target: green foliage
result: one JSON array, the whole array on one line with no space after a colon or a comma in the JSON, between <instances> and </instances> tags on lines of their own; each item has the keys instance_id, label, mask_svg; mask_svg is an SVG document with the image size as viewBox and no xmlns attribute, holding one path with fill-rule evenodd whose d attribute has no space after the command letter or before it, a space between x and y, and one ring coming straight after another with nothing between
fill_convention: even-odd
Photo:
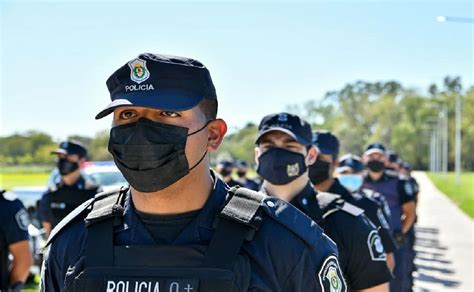
<instances>
[{"instance_id":1,"label":"green foliage","mask_svg":"<svg viewBox=\"0 0 474 292\"><path fill-rule=\"evenodd\" d=\"M255 140L257 132L257 127L255 124L249 123L242 129L234 133L227 135L224 139L223 144L215 156L214 155L212 163L215 164L221 160L229 160L242 159L246 160L250 164L254 164L254 156Z\"/></svg>"},{"instance_id":2,"label":"green foliage","mask_svg":"<svg viewBox=\"0 0 474 292\"><path fill-rule=\"evenodd\" d=\"M448 196L457 205L467 214L472 218L474 218L474 172L462 173L461 178L461 184L458 186L455 179L455 173L450 172L446 175L438 173L428 173L429 177L439 190Z\"/></svg>"}]
</instances>

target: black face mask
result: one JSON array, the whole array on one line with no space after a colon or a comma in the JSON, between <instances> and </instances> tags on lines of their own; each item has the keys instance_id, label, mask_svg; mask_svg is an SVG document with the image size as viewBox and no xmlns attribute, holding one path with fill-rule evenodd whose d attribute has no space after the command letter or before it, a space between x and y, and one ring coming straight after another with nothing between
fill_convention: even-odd
<instances>
[{"instance_id":1,"label":"black face mask","mask_svg":"<svg viewBox=\"0 0 474 292\"><path fill-rule=\"evenodd\" d=\"M271 148L261 155L258 159L259 163L258 164L257 173L269 182L275 185L285 185L293 181L306 172L307 168L305 162L305 157L304 155L280 148Z\"/></svg>"},{"instance_id":2,"label":"black face mask","mask_svg":"<svg viewBox=\"0 0 474 292\"><path fill-rule=\"evenodd\" d=\"M314 164L310 165L309 168L309 177L312 183L315 184L319 184L327 180L330 176L329 172L331 163L322 160L318 157Z\"/></svg>"},{"instance_id":3,"label":"black face mask","mask_svg":"<svg viewBox=\"0 0 474 292\"><path fill-rule=\"evenodd\" d=\"M237 171L237 175L241 178L245 177L246 175L246 171Z\"/></svg>"},{"instance_id":4,"label":"black face mask","mask_svg":"<svg viewBox=\"0 0 474 292\"><path fill-rule=\"evenodd\" d=\"M368 160L367 166L369 169L370 170L374 172L379 172L383 171L385 167L383 162L382 161L374 160L370 160L369 162Z\"/></svg>"},{"instance_id":5,"label":"black face mask","mask_svg":"<svg viewBox=\"0 0 474 292\"><path fill-rule=\"evenodd\" d=\"M171 185L185 176L203 160L207 153L207 149L201 158L193 167L189 168L188 161L185 154L186 138L201 131L206 127L208 123L198 130L192 133L188 134L188 128L171 125L155 122L145 118L140 118L137 122L113 127L110 132L110 136L108 150L112 155L117 166L132 187L141 192L153 192L161 190Z\"/></svg>"},{"instance_id":6,"label":"black face mask","mask_svg":"<svg viewBox=\"0 0 474 292\"><path fill-rule=\"evenodd\" d=\"M220 172L220 174L224 177L229 176L232 172L232 170L226 169L222 169Z\"/></svg>"},{"instance_id":7,"label":"black face mask","mask_svg":"<svg viewBox=\"0 0 474 292\"><path fill-rule=\"evenodd\" d=\"M57 167L61 175L66 175L71 173L79 168L79 164L77 162L73 162L69 161L66 159L59 159L57 163Z\"/></svg>"}]
</instances>

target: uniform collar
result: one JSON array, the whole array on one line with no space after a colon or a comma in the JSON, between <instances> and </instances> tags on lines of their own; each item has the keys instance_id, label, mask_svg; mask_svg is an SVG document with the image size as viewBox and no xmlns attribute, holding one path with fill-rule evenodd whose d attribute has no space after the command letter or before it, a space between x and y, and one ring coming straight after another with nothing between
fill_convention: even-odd
<instances>
[{"instance_id":1,"label":"uniform collar","mask_svg":"<svg viewBox=\"0 0 474 292\"><path fill-rule=\"evenodd\" d=\"M84 175L80 175L80 176L76 182L74 184L70 185L65 185L63 180L62 177L58 183L56 183L56 187L58 188L63 187L67 187L81 189L79 190L85 189L85 182L86 182L84 177L82 176Z\"/></svg>"},{"instance_id":2,"label":"uniform collar","mask_svg":"<svg viewBox=\"0 0 474 292\"><path fill-rule=\"evenodd\" d=\"M224 182L211 170L211 176L214 181L213 189L206 203L194 220L187 226L183 230L173 243L176 244L188 243L192 241L196 243L209 240L213 230L213 223L225 200L228 188ZM124 209L124 218L123 223L115 228L115 233L119 236L118 245L122 242L125 244L130 243L134 244L153 245L155 242L151 235L139 218L135 211L135 208L129 191L125 200Z\"/></svg>"}]
</instances>

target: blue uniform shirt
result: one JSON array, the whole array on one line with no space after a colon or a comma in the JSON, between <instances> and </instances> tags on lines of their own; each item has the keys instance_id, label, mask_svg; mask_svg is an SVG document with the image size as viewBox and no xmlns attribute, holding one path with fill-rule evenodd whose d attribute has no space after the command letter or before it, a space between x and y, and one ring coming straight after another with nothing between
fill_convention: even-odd
<instances>
[{"instance_id":1,"label":"blue uniform shirt","mask_svg":"<svg viewBox=\"0 0 474 292\"><path fill-rule=\"evenodd\" d=\"M17 242L29 239L28 228L29 223L29 219L28 214L23 205L18 199L12 200L7 200L0 193L0 235L3 239L6 247ZM2 246L1 248L6 248Z\"/></svg>"},{"instance_id":2,"label":"blue uniform shirt","mask_svg":"<svg viewBox=\"0 0 474 292\"><path fill-rule=\"evenodd\" d=\"M322 231L314 222L290 205L274 197L267 197L261 206L267 215L252 241L244 243L241 251L249 257L251 268L250 291L322 291L321 285L334 269L337 253L336 246ZM87 232L84 221L85 214L81 214L62 230L53 241L45 256L41 285L41 291L64 291L64 283L73 280L83 269L83 261ZM171 244L176 245L207 244L213 236L214 230L212 226L215 218L224 203L228 188L222 180L215 178L215 182L211 195L203 208L193 221L186 226ZM155 241L137 215L129 195L126 200L124 218L124 223L115 229L114 238L115 245L154 245Z\"/></svg>"}]
</instances>

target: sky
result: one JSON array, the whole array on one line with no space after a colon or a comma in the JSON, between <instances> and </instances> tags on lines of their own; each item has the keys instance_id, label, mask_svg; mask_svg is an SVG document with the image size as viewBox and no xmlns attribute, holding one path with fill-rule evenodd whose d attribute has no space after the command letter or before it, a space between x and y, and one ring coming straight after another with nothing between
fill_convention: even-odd
<instances>
[{"instance_id":1,"label":"sky","mask_svg":"<svg viewBox=\"0 0 474 292\"><path fill-rule=\"evenodd\" d=\"M473 17L473 2L452 0L440 1L385 1L237 2L224 1L212 2L195 1L149 2L104 1L18 1L0 0L0 137L35 129L45 132L60 140L74 134L90 136L110 127L111 117L96 121L93 117L111 101L104 82L115 70L143 52L160 53L190 57L200 60L209 68L217 91L219 102L219 116L227 121L230 129L234 130L250 122L258 123L264 115L285 110L288 105L299 104L311 99L321 99L327 91L340 89L346 84L357 80L376 81L396 80L407 86L424 91L429 84L441 82L445 75L461 76L465 87L474 85L473 35L474 23L439 23L435 20L438 15Z\"/></svg>"}]
</instances>

